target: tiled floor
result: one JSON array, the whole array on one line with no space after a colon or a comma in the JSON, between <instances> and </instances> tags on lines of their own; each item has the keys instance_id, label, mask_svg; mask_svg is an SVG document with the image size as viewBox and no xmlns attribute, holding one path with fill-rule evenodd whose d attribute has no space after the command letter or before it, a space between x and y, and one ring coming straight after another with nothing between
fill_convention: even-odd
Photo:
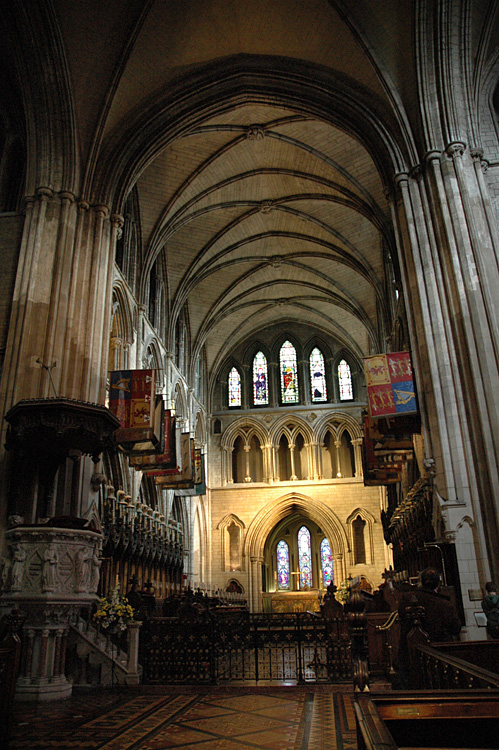
<instances>
[{"instance_id":1,"label":"tiled floor","mask_svg":"<svg viewBox=\"0 0 499 750\"><path fill-rule=\"evenodd\" d=\"M10 750L44 750L50 748L61 750L155 750L180 748L187 750L356 750L355 722L349 688L342 691L336 686L260 687L216 687L196 688L140 688L119 692L108 690L76 690L71 698L56 704L15 704Z\"/></svg>"}]
</instances>

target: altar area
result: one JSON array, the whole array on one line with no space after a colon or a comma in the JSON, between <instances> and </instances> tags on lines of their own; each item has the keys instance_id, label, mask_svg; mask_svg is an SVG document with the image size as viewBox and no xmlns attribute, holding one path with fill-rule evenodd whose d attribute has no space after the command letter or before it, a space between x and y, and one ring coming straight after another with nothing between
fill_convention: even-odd
<instances>
[{"instance_id":1,"label":"altar area","mask_svg":"<svg viewBox=\"0 0 499 750\"><path fill-rule=\"evenodd\" d=\"M270 613L293 613L310 611L315 612L319 612L323 591L318 589L308 589L310 590L284 592L280 591L276 592L266 592L262 593L263 607L263 612Z\"/></svg>"}]
</instances>

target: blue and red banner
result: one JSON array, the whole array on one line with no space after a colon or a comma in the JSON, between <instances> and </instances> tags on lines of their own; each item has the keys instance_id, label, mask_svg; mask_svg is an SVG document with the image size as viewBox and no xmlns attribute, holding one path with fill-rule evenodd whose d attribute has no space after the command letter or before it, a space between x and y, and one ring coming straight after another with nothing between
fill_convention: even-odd
<instances>
[{"instance_id":1,"label":"blue and red banner","mask_svg":"<svg viewBox=\"0 0 499 750\"><path fill-rule=\"evenodd\" d=\"M369 412L372 419L391 415L417 413L417 404L415 392L411 360L409 352L392 353L375 355L364 359L364 364L366 380Z\"/></svg>"}]
</instances>

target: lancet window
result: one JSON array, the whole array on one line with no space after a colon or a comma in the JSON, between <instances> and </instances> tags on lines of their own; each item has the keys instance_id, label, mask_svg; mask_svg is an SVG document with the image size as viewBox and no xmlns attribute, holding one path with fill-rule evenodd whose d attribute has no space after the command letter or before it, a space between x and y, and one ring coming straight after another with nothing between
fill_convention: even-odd
<instances>
[{"instance_id":1,"label":"lancet window","mask_svg":"<svg viewBox=\"0 0 499 750\"><path fill-rule=\"evenodd\" d=\"M312 565L311 542L310 532L306 526L302 526L298 532L298 553L300 580L300 589L312 587L313 582Z\"/></svg>"},{"instance_id":2,"label":"lancet window","mask_svg":"<svg viewBox=\"0 0 499 750\"><path fill-rule=\"evenodd\" d=\"M290 590L290 563L289 546L285 540L280 540L277 545L277 588L280 590Z\"/></svg>"},{"instance_id":3,"label":"lancet window","mask_svg":"<svg viewBox=\"0 0 499 750\"><path fill-rule=\"evenodd\" d=\"M325 537L322 541L320 547L320 553L322 577L323 586L325 587L329 584L333 582L333 564L330 544L328 539Z\"/></svg>"},{"instance_id":4,"label":"lancet window","mask_svg":"<svg viewBox=\"0 0 499 750\"><path fill-rule=\"evenodd\" d=\"M327 400L326 376L324 358L322 352L315 346L310 355L309 360L311 387L311 394L312 402L317 403L328 401Z\"/></svg>"},{"instance_id":5,"label":"lancet window","mask_svg":"<svg viewBox=\"0 0 499 750\"><path fill-rule=\"evenodd\" d=\"M228 378L228 401L230 407L240 407L242 403L241 394L241 378L238 370L234 366L230 372Z\"/></svg>"},{"instance_id":6,"label":"lancet window","mask_svg":"<svg viewBox=\"0 0 499 750\"><path fill-rule=\"evenodd\" d=\"M345 359L342 359L339 363L337 372L338 376L339 391L340 401L349 400L353 400L353 393L351 369Z\"/></svg>"},{"instance_id":7,"label":"lancet window","mask_svg":"<svg viewBox=\"0 0 499 750\"><path fill-rule=\"evenodd\" d=\"M255 356L253 360L253 402L255 406L259 406L268 405L269 401L268 394L268 371L267 360L263 352L259 351Z\"/></svg>"},{"instance_id":8,"label":"lancet window","mask_svg":"<svg viewBox=\"0 0 499 750\"><path fill-rule=\"evenodd\" d=\"M297 367L297 360L295 347L287 339L281 347L279 356L281 383L281 399L283 404L290 404L297 403L299 399Z\"/></svg>"}]
</instances>

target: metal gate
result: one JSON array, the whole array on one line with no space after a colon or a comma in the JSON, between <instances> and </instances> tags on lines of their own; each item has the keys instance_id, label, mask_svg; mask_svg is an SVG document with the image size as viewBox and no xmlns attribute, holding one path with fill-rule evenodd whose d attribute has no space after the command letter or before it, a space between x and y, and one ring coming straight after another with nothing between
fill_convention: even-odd
<instances>
[{"instance_id":1,"label":"metal gate","mask_svg":"<svg viewBox=\"0 0 499 750\"><path fill-rule=\"evenodd\" d=\"M352 672L349 634L343 617L326 621L316 613L255 614L227 609L212 613L204 611L190 618L160 618L146 621L141 628L140 643L140 660L143 667L143 683L153 684L243 681L337 682L351 679Z\"/></svg>"}]
</instances>

